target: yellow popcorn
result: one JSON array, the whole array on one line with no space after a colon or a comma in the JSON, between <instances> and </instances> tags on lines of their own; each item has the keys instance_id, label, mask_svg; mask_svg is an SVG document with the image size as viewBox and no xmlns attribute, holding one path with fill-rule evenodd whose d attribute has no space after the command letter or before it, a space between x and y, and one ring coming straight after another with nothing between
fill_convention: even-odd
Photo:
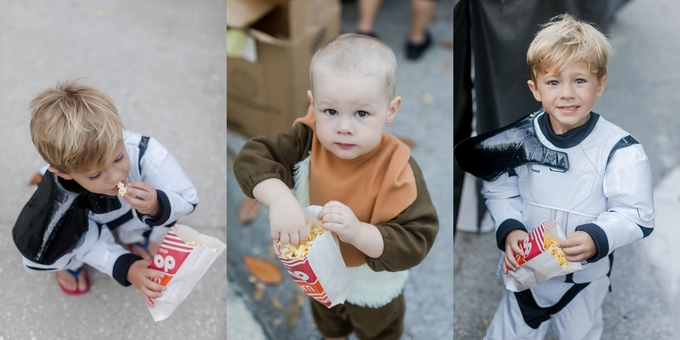
<instances>
[{"instance_id":1,"label":"yellow popcorn","mask_svg":"<svg viewBox=\"0 0 680 340\"><path fill-rule=\"evenodd\" d=\"M208 247L205 245L200 244L196 243L198 242L192 241L185 244L188 246L194 247L199 246L203 246ZM218 253L217 248L211 248L207 247L216 255L218 255Z\"/></svg>"},{"instance_id":2,"label":"yellow popcorn","mask_svg":"<svg viewBox=\"0 0 680 340\"><path fill-rule=\"evenodd\" d=\"M119 182L117 185L119 189L118 192L118 194L122 197L126 196L127 190L124 183L123 182Z\"/></svg>"},{"instance_id":3,"label":"yellow popcorn","mask_svg":"<svg viewBox=\"0 0 680 340\"><path fill-rule=\"evenodd\" d=\"M558 246L559 243L557 239L551 237L544 233L544 248L553 256L557 259L561 267L566 270L568 269L568 266L565 253Z\"/></svg>"},{"instance_id":4,"label":"yellow popcorn","mask_svg":"<svg viewBox=\"0 0 680 340\"><path fill-rule=\"evenodd\" d=\"M279 248L280 256L287 259L298 259L302 260L306 257L313 243L314 239L324 233L325 231L319 224L315 225L310 221L307 224L308 232L308 236L305 242L302 242L296 246L289 244L282 244Z\"/></svg>"}]
</instances>

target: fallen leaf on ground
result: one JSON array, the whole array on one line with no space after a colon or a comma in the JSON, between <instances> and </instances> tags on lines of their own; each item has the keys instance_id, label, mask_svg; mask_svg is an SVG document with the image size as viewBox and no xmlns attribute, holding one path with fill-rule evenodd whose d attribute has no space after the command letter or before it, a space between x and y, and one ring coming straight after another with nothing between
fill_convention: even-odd
<instances>
[{"instance_id":1,"label":"fallen leaf on ground","mask_svg":"<svg viewBox=\"0 0 680 340\"><path fill-rule=\"evenodd\" d=\"M259 281L266 284L280 284L283 279L283 274L281 270L277 265L270 261L266 259L258 257L245 255L247 256L243 256L243 260L247 268L252 275Z\"/></svg>"},{"instance_id":2,"label":"fallen leaf on ground","mask_svg":"<svg viewBox=\"0 0 680 340\"><path fill-rule=\"evenodd\" d=\"M33 177L32 177L30 181L30 185L35 185L39 184L42 178L41 174L38 172L36 172Z\"/></svg>"},{"instance_id":3,"label":"fallen leaf on ground","mask_svg":"<svg viewBox=\"0 0 680 340\"><path fill-rule=\"evenodd\" d=\"M281 312L283 312L283 306L279 300L275 297L271 299L271 303L274 308Z\"/></svg>"},{"instance_id":4,"label":"fallen leaf on ground","mask_svg":"<svg viewBox=\"0 0 680 340\"><path fill-rule=\"evenodd\" d=\"M431 104L433 99L431 95L427 94L424 94L421 99L423 103L427 105Z\"/></svg>"},{"instance_id":5,"label":"fallen leaf on ground","mask_svg":"<svg viewBox=\"0 0 680 340\"><path fill-rule=\"evenodd\" d=\"M298 306L297 299L291 299L286 305L284 314L287 327L289 331L292 331L299 322L300 314L300 307Z\"/></svg>"},{"instance_id":6,"label":"fallen leaf on ground","mask_svg":"<svg viewBox=\"0 0 680 340\"><path fill-rule=\"evenodd\" d=\"M270 323L270 327L272 328L276 328L282 321L282 319L280 318L274 318Z\"/></svg>"},{"instance_id":7,"label":"fallen leaf on ground","mask_svg":"<svg viewBox=\"0 0 680 340\"><path fill-rule=\"evenodd\" d=\"M259 216L260 206L259 202L257 200L249 198L245 198L239 205L237 211L237 217L239 221L243 224L248 224L252 222Z\"/></svg>"},{"instance_id":8,"label":"fallen leaf on ground","mask_svg":"<svg viewBox=\"0 0 680 340\"><path fill-rule=\"evenodd\" d=\"M253 293L253 299L256 301L261 301L264 296L266 288L267 287L263 284L259 282L257 283L256 284L256 288L254 292Z\"/></svg>"},{"instance_id":9,"label":"fallen leaf on ground","mask_svg":"<svg viewBox=\"0 0 680 340\"><path fill-rule=\"evenodd\" d=\"M487 329L489 325L489 323L488 319L484 318L482 318L481 320L482 326L485 328L483 329Z\"/></svg>"}]
</instances>

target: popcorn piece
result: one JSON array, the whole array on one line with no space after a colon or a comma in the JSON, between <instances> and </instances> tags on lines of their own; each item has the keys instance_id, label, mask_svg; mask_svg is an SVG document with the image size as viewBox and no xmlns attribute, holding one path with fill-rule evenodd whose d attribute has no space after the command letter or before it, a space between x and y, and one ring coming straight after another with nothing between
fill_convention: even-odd
<instances>
[{"instance_id":1,"label":"popcorn piece","mask_svg":"<svg viewBox=\"0 0 680 340\"><path fill-rule=\"evenodd\" d=\"M197 242L193 241L189 242L185 244L192 247L200 246L204 246L207 247L206 245L198 244ZM215 255L219 255L218 254L217 248L209 248Z\"/></svg>"},{"instance_id":2,"label":"popcorn piece","mask_svg":"<svg viewBox=\"0 0 680 340\"><path fill-rule=\"evenodd\" d=\"M561 248L558 247L558 242L556 238L551 237L544 233L544 248L553 256L557 259L561 267L566 270L568 269L568 263L567 265L566 255Z\"/></svg>"},{"instance_id":3,"label":"popcorn piece","mask_svg":"<svg viewBox=\"0 0 680 340\"><path fill-rule=\"evenodd\" d=\"M314 239L324 233L325 229L321 228L320 224L314 225L310 220L307 224L308 232L308 236L305 242L300 243L296 246L289 244L282 244L279 248L280 256L287 259L298 259L302 260L306 257L313 243Z\"/></svg>"},{"instance_id":4,"label":"popcorn piece","mask_svg":"<svg viewBox=\"0 0 680 340\"><path fill-rule=\"evenodd\" d=\"M123 182L119 182L117 185L119 189L118 191L118 195L121 195L119 196L124 197L126 195L127 191L125 184Z\"/></svg>"}]
</instances>

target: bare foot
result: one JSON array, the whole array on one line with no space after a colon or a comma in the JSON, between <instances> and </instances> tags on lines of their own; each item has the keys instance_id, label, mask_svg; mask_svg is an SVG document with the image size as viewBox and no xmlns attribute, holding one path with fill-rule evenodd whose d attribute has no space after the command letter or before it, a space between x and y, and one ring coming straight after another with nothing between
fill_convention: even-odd
<instances>
[{"instance_id":1,"label":"bare foot","mask_svg":"<svg viewBox=\"0 0 680 340\"><path fill-rule=\"evenodd\" d=\"M77 290L82 292L87 290L87 281L85 276L86 274L85 269L83 269L78 276L77 281L76 278L65 270L59 271L57 273L57 279L60 284L67 290L72 291Z\"/></svg>"}]
</instances>

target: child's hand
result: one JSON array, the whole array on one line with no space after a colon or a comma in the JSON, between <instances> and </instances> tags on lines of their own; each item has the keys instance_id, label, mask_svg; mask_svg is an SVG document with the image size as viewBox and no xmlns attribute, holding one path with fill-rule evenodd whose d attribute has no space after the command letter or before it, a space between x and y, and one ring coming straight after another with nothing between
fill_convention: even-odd
<instances>
[{"instance_id":1,"label":"child's hand","mask_svg":"<svg viewBox=\"0 0 680 340\"><path fill-rule=\"evenodd\" d=\"M146 250L143 248L135 244L133 244L134 249L133 253L134 253L140 256L145 260L148 260L152 261L155 254L160 246L161 245L157 243L149 240L149 242Z\"/></svg>"},{"instance_id":2,"label":"child's hand","mask_svg":"<svg viewBox=\"0 0 680 340\"><path fill-rule=\"evenodd\" d=\"M587 232L583 231L576 231L566 235L566 240L560 242L558 246L562 249L566 256L567 261L574 262L580 262L588 259L595 255L597 249L593 240Z\"/></svg>"},{"instance_id":3,"label":"child's hand","mask_svg":"<svg viewBox=\"0 0 680 340\"><path fill-rule=\"evenodd\" d=\"M134 287L138 289L145 302L150 308L154 308L154 299L161 296L161 291L166 289L165 287L151 280L154 278L164 278L164 273L154 270L148 268L152 262L148 260L139 260L132 263L128 271L126 278Z\"/></svg>"},{"instance_id":4,"label":"child's hand","mask_svg":"<svg viewBox=\"0 0 680 340\"><path fill-rule=\"evenodd\" d=\"M308 236L307 222L302 207L294 197L290 196L272 202L269 206L270 234L273 240L278 240L283 244L289 244L296 245L306 240Z\"/></svg>"},{"instance_id":5,"label":"child's hand","mask_svg":"<svg viewBox=\"0 0 680 340\"><path fill-rule=\"evenodd\" d=\"M522 256L526 255L520 250L519 244L529 235L526 231L517 229L510 232L506 238L505 247L504 260L503 273L506 274L509 270L516 271L520 266L515 257L515 253Z\"/></svg>"},{"instance_id":6,"label":"child's hand","mask_svg":"<svg viewBox=\"0 0 680 340\"><path fill-rule=\"evenodd\" d=\"M361 223L349 207L337 201L330 201L324 205L317 218L322 222L321 227L337 234L340 240L346 243L354 244L359 237L361 229Z\"/></svg>"},{"instance_id":7,"label":"child's hand","mask_svg":"<svg viewBox=\"0 0 680 340\"><path fill-rule=\"evenodd\" d=\"M127 193L124 197L125 201L142 214L149 215L157 218L159 213L159 206L157 198L157 193L155 188L148 184L143 182L129 182L127 188Z\"/></svg>"}]
</instances>

